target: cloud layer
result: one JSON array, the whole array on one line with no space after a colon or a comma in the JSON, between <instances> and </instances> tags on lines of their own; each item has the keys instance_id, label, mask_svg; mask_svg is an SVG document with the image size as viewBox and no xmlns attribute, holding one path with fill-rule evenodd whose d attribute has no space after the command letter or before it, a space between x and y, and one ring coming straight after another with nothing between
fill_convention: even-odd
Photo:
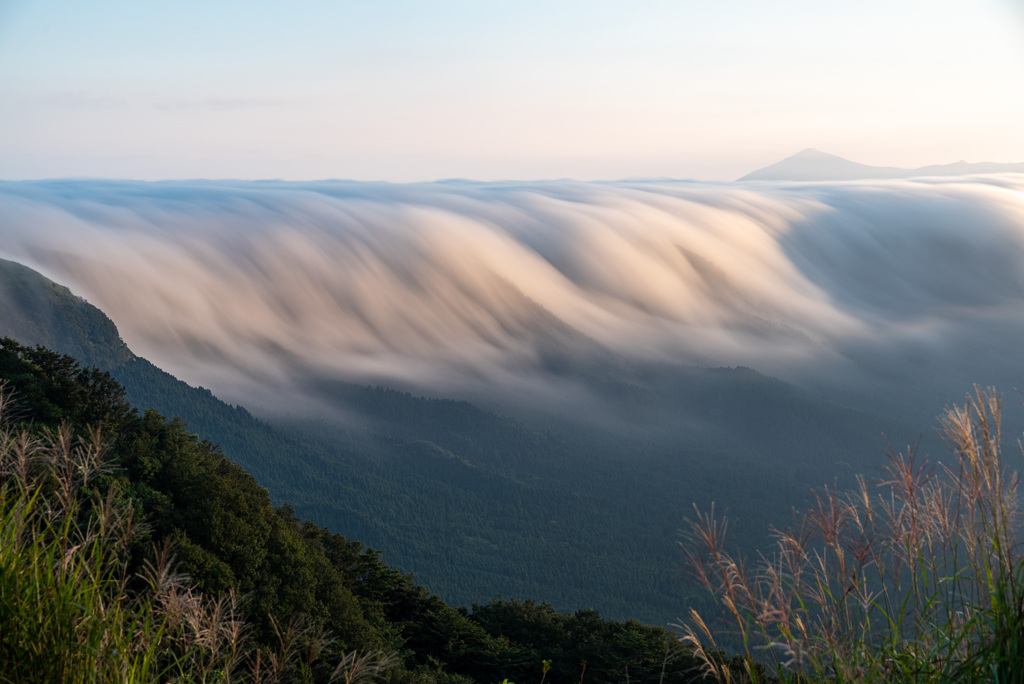
<instances>
[{"instance_id":1,"label":"cloud layer","mask_svg":"<svg viewBox=\"0 0 1024 684\"><path fill-rule=\"evenodd\" d=\"M816 386L913 382L918 375L944 373L951 385L1003 374L1012 379L1024 369L1016 349L1024 328L1024 175L934 180L745 185L677 182L442 183L402 185L344 182L128 182L64 181L0 183L0 256L20 261L69 286L112 316L131 348L174 373L237 401L279 400L283 392L301 392L296 379L303 374L415 386L451 393L486 388L529 393L553 388L548 360L552 350L707 365L744 365Z\"/></svg>"}]
</instances>

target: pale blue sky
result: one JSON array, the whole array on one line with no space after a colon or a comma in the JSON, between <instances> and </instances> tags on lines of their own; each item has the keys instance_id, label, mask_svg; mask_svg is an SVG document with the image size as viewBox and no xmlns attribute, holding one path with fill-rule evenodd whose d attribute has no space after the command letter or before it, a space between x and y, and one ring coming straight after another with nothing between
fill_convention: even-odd
<instances>
[{"instance_id":1,"label":"pale blue sky","mask_svg":"<svg viewBox=\"0 0 1024 684\"><path fill-rule=\"evenodd\" d=\"M446 178L618 178L636 175L729 180L810 146L872 165L916 166L957 161L1024 161L1024 4L1023 0L691 1L438 0L427 2L377 0L216 1L0 0L0 179L82 176L132 178L342 178L404 181Z\"/></svg>"}]
</instances>

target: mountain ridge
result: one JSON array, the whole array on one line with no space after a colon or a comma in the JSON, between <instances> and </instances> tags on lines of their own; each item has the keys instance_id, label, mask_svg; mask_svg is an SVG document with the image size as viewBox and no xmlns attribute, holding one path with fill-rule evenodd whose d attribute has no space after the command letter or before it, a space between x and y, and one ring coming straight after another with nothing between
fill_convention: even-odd
<instances>
[{"instance_id":1,"label":"mountain ridge","mask_svg":"<svg viewBox=\"0 0 1024 684\"><path fill-rule=\"evenodd\" d=\"M969 163L962 160L949 164L930 165L912 169L865 165L812 148L806 148L798 153L773 164L754 171L738 179L737 182L752 181L831 181L901 179L931 176L953 176L992 173L1024 173L1024 163L999 163L989 162Z\"/></svg>"}]
</instances>

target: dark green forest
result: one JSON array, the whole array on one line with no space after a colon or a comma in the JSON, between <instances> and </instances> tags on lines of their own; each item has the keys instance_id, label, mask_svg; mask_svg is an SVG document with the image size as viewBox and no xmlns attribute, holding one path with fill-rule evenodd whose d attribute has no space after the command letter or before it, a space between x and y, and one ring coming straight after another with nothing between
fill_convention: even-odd
<instances>
[{"instance_id":1,"label":"dark green forest","mask_svg":"<svg viewBox=\"0 0 1024 684\"><path fill-rule=\"evenodd\" d=\"M244 596L244 609L258 644L274 644L274 626L301 615L309 627L330 632L338 648L398 654L400 664L389 675L394 682L540 681L545 666L551 681L577 681L586 672L586 681L690 682L695 663L669 631L634 621L608 621L591 609L559 614L549 603L499 598L471 608L453 608L405 574L384 563L379 552L297 516L289 505L274 507L266 490L212 443L191 432L180 419L168 419L153 410L137 411L127 400L125 390L105 372L80 366L73 358L40 347L28 348L5 337L0 343L0 378L3 382L8 415L39 435L67 423L79 437L87 438L90 426L101 428L114 466L91 485L100 500L112 493L147 522L146 533L133 542L130 562L138 567L168 540L182 567L203 592L216 597L232 590Z\"/></svg>"}]
</instances>

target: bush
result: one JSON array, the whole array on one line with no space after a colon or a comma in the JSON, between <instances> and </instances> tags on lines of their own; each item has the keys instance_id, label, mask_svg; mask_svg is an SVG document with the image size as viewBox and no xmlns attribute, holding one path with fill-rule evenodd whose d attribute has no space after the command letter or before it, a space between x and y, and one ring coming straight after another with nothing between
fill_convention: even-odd
<instances>
[{"instance_id":1,"label":"bush","mask_svg":"<svg viewBox=\"0 0 1024 684\"><path fill-rule=\"evenodd\" d=\"M1024 565L1019 554L1017 480L1001 463L1001 401L994 391L976 388L964 406L951 407L941 419L941 432L956 458L951 466L930 467L919 459L913 447L900 454L890 449L887 476L875 494L862 477L857 490L847 496L826 489L789 529L775 531L776 549L753 567L726 551L727 520L699 512L686 531L682 548L695 578L717 595L742 647L743 679L761 681L769 674L786 681L1022 681L1024 675ZM705 621L693 610L684 638L702 659L705 672L722 682L738 678L727 664L709 654L715 640Z\"/></svg>"},{"instance_id":2,"label":"bush","mask_svg":"<svg viewBox=\"0 0 1024 684\"><path fill-rule=\"evenodd\" d=\"M285 675L297 681L336 681L352 684L380 677L394 663L392 659L371 654L335 652L330 637L304 628L300 619L283 626L272 620L279 648L271 649L254 644L232 592L215 600L205 595L174 570L170 544L162 545L137 573L130 570L131 548L141 532L130 502L123 502L113 487L102 497L93 488L102 472L111 468L99 430L85 430L86 439L76 438L69 423L55 430L16 429L6 421L10 402L6 388L0 382L0 682L173 682L277 682Z\"/></svg>"}]
</instances>

